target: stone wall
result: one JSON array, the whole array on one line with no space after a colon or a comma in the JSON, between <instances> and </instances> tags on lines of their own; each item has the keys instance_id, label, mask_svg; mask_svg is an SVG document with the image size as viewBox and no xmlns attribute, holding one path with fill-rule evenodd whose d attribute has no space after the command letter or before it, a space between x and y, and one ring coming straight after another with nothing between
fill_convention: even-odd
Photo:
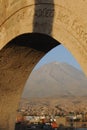
<instances>
[{"instance_id":1,"label":"stone wall","mask_svg":"<svg viewBox=\"0 0 87 130\"><path fill-rule=\"evenodd\" d=\"M0 97L1 101L0 106L0 114L2 118L0 118L0 127L4 130L3 125L6 129L12 130L11 125L13 128L15 113L23 88L25 82L27 78L27 76L25 76L25 71L28 71L28 76L36 63L44 54L45 53L41 52L34 50L34 51L30 49L28 53L28 57L29 63L27 62L25 57L21 56L22 54L19 56L19 60L21 57L21 62L19 65L18 60L17 58L16 60L16 53L14 52L15 48L10 48L2 49L7 43L17 36L21 34L34 32L35 33L41 33L46 34L52 37L61 43L69 50L79 63L86 75L87 73L87 9L86 4L87 6L87 1L85 0L54 0L0 0L0 47L1 51L0 54L1 54L0 58L1 62L0 67ZM20 71L18 71L17 67L21 68L20 65L23 67L26 62L30 65L28 67L26 70L26 64L25 67ZM11 86L11 82L15 82L15 86ZM18 83L19 77L20 74L23 77L20 77L20 81ZM7 52L9 52L9 60L7 57L8 53ZM16 52L20 53L20 48ZM11 58L13 52L15 55ZM15 79L14 81L10 81L13 79L11 78ZM9 78L3 78L4 76ZM12 77L16 76L16 79ZM23 83L20 82L23 80ZM7 51L7 49L11 50ZM3 85L4 83L5 81L5 85ZM34 64L33 62L34 59Z\"/></svg>"}]
</instances>

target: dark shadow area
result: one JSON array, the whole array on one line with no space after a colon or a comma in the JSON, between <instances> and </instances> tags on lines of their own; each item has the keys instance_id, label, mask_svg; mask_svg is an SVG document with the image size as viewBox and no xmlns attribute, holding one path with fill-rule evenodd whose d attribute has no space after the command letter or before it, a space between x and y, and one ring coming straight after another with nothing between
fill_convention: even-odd
<instances>
[{"instance_id":1,"label":"dark shadow area","mask_svg":"<svg viewBox=\"0 0 87 130\"><path fill-rule=\"evenodd\" d=\"M45 0L35 0L35 8L34 12L33 25L33 32L38 33L38 32L51 35L53 23L54 17L54 11L55 13L54 6L54 0L47 0L49 1Z\"/></svg>"},{"instance_id":2,"label":"dark shadow area","mask_svg":"<svg viewBox=\"0 0 87 130\"><path fill-rule=\"evenodd\" d=\"M35 7L33 17L33 33L26 33L18 36L10 41L4 48L13 46L15 43L15 46L24 46L29 47L35 49L39 51L47 52L51 50L53 48L60 44L60 43L51 37L52 27L53 26L54 14L55 10L54 9L54 0L35 0Z\"/></svg>"},{"instance_id":3,"label":"dark shadow area","mask_svg":"<svg viewBox=\"0 0 87 130\"><path fill-rule=\"evenodd\" d=\"M9 47L13 46L14 43L16 46L24 46L33 48L39 51L42 51L47 52L61 43L58 42L54 39L49 36L44 34L34 33L29 33L27 34L23 34L19 36L18 36L9 42L5 47L5 48L11 46Z\"/></svg>"}]
</instances>

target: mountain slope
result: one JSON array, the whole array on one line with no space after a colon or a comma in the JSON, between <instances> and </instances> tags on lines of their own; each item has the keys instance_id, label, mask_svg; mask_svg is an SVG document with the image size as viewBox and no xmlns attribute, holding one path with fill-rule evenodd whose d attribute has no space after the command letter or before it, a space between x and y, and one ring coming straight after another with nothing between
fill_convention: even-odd
<instances>
[{"instance_id":1,"label":"mountain slope","mask_svg":"<svg viewBox=\"0 0 87 130\"><path fill-rule=\"evenodd\" d=\"M52 97L67 96L86 96L87 94L87 78L83 73L72 66L65 63L61 63L53 62L54 63L50 63L46 65L45 65L39 69L38 70L34 70L31 75L27 82L25 89L23 93L23 97L29 98L30 97L34 98L37 97Z\"/></svg>"}]
</instances>

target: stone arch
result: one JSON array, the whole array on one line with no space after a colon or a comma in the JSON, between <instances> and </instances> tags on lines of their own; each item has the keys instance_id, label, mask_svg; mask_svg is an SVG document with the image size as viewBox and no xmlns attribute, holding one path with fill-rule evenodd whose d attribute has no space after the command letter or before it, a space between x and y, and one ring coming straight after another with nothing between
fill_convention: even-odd
<instances>
[{"instance_id":1,"label":"stone arch","mask_svg":"<svg viewBox=\"0 0 87 130\"><path fill-rule=\"evenodd\" d=\"M16 116L16 112L18 104L19 101L24 87L24 85L28 77L36 63L51 49L60 44L59 42L48 36L43 34L33 33L29 33L31 34L23 34L17 37L12 40L1 50L0 55L0 97L1 101L0 108L0 116L1 114L2 118L0 118L0 129L12 130L14 126ZM43 43L43 45L41 44L39 43ZM47 44L48 42L49 44ZM48 45L50 44L50 46Z\"/></svg>"},{"instance_id":2,"label":"stone arch","mask_svg":"<svg viewBox=\"0 0 87 130\"><path fill-rule=\"evenodd\" d=\"M62 0L61 2L58 0L47 0L49 1L43 0L16 0L8 0L10 1L4 0L0 0L1 5L0 6L1 11L0 16L1 17L0 22L0 49L2 49L9 41L17 36L22 34L25 33L31 33L31 32L35 33L39 33L46 34L52 37L57 40L61 43L70 51L80 64L86 74L87 74L87 47L86 49L87 43L87 30L86 23L87 25L86 12L87 12L86 5L87 2L82 0L78 2L71 0L72 1L67 0L66 2ZM19 93L17 93L10 88L9 88L8 94L3 88L3 92L2 94L2 89L0 89L1 92L0 97L1 95L2 104L0 107L2 115L2 119L5 120L4 116L6 116L7 112L5 103L9 104L9 106L8 110L10 114L15 111L16 108L11 109L11 98L12 98L16 97L15 98L14 104L16 104L20 96L21 90L21 86L18 92ZM38 52L36 52L32 50L32 55L37 57L38 56ZM39 52L39 56L38 60L39 59L45 54ZM10 93L9 92L13 92L10 99ZM3 120L0 120L0 121L3 125ZM32 67L31 68L35 65L34 64L30 66ZM10 119L10 124L12 120ZM11 129L13 128L9 128L7 129ZM37 62L36 59L35 62ZM4 97L3 95L4 92Z\"/></svg>"},{"instance_id":3,"label":"stone arch","mask_svg":"<svg viewBox=\"0 0 87 130\"><path fill-rule=\"evenodd\" d=\"M51 36L60 42L65 45L66 48L70 50L70 51L78 61L85 72L85 74L87 70L86 67L86 60L87 52L86 47L87 39L87 35L86 26L85 28L86 23L84 23L84 18L83 20L81 15L81 20L79 15L80 15L82 11L79 8L79 4L81 7L81 3L83 7L85 4L84 0L79 3L75 2L75 6L77 7L78 16L76 12L76 8L74 8L74 4L72 0L72 2L67 1L67 2L64 3L57 0L39 1L41 0L23 1L25 0L20 1L16 1L12 0L8 1L8 2L4 0L5 1L1 1L2 8L1 6L2 11L0 15L1 15L0 30L0 48L1 48L12 39L16 36L21 34L26 33L33 32L46 34ZM71 9L71 3L73 5ZM85 12L83 9L83 13L85 14ZM74 10L74 14L73 12Z\"/></svg>"}]
</instances>

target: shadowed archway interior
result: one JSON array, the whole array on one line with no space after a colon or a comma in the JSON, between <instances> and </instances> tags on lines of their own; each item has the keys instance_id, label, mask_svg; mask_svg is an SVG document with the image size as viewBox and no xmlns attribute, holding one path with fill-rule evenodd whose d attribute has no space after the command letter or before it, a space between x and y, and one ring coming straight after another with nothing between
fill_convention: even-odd
<instances>
[{"instance_id":1,"label":"shadowed archway interior","mask_svg":"<svg viewBox=\"0 0 87 130\"><path fill-rule=\"evenodd\" d=\"M32 48L38 51L40 51L45 52L45 53L49 51L53 48L60 44L62 43L60 43L56 40L49 36L45 34L35 33L25 33L27 34L23 34L15 38L9 42L7 46L12 45L10 44L14 44L18 46L24 46Z\"/></svg>"}]
</instances>

